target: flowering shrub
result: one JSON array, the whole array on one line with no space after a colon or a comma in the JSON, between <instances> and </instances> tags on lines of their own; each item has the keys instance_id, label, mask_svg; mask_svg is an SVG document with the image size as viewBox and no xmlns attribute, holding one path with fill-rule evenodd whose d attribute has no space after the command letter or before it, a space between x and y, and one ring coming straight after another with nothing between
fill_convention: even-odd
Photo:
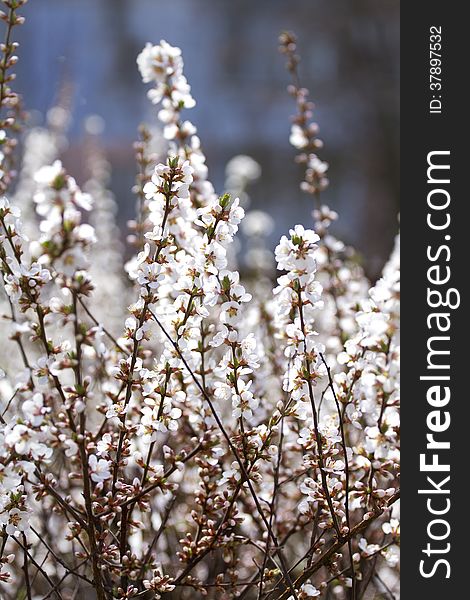
<instances>
[{"instance_id":1,"label":"flowering shrub","mask_svg":"<svg viewBox=\"0 0 470 600\"><path fill-rule=\"evenodd\" d=\"M327 165L316 154L321 147L306 90L298 82L294 36L283 33L281 42L294 82L289 89L298 106L290 137L305 171L302 188L315 199L313 229L296 224L275 248L276 283L272 286L270 258L256 241L247 244L255 259L245 282L234 268L233 242L245 212L237 197L215 194L195 126L181 115L195 104L183 70L181 51L164 41L144 48L136 60L167 141L166 156L154 161L150 133L143 128L136 149L139 172L136 180L137 218L131 225L130 243L137 249L121 276L122 252L114 222L114 199L107 189L107 165L97 149L90 153L91 179L83 192L57 159L64 131L61 109L56 109L47 128L25 132L22 163L15 183L16 136L21 120L20 100L10 87L16 45L9 40L12 29L23 21L16 13L25 0L4 0L7 37L0 66L1 135L0 266L3 284L2 310L0 502L2 598L216 598L277 599L336 598L393 597L398 562L399 364L399 271L397 247L375 286L368 283L353 251L334 238L329 228L338 215L320 203L320 194L327 186ZM255 162L242 156L229 169L230 188L246 199L245 185L261 174ZM255 223L270 225L270 216L259 212L249 215L245 233L262 238Z\"/></svg>"}]
</instances>

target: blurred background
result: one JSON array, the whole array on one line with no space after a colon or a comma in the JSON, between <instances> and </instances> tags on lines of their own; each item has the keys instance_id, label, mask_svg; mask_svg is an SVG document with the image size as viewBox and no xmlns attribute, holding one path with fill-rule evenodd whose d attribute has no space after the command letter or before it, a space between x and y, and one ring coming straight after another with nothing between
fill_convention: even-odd
<instances>
[{"instance_id":1,"label":"blurred background","mask_svg":"<svg viewBox=\"0 0 470 600\"><path fill-rule=\"evenodd\" d=\"M29 2L23 12L28 21L16 34L21 47L15 88L22 94L33 121L39 125L65 89L72 118L68 131L69 143L62 160L80 184L86 179L86 130L102 131L100 139L112 168L111 186L119 205L119 224L125 238L126 220L134 216L135 199L131 191L135 176L133 143L140 123L156 124L156 110L148 100L134 60L146 41L156 43L163 39L182 48L186 74L198 105L183 115L197 126L207 158L211 178L219 194L223 191L226 163L237 154L249 154L262 166L262 178L250 189L251 209L262 209L272 216L276 225L268 241L273 248L279 236L296 223L311 224L311 198L300 191L301 167L294 162L295 150L289 145L290 117L295 111L294 102L285 90L290 78L284 68L285 60L278 52L278 34L285 29L297 33L302 86L309 87L325 148L319 155L330 164L330 185L322 199L341 214L335 226L335 234L361 251L367 273L374 279L389 255L398 226L399 173L399 0L178 0L45 0Z\"/></svg>"}]
</instances>

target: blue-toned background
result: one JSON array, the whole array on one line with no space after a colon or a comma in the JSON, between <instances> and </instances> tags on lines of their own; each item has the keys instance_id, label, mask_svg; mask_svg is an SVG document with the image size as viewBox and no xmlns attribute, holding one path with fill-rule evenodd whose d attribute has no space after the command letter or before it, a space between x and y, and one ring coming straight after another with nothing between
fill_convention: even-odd
<instances>
[{"instance_id":1,"label":"blue-toned background","mask_svg":"<svg viewBox=\"0 0 470 600\"><path fill-rule=\"evenodd\" d=\"M263 179L251 192L252 208L262 208L272 214L277 224L271 243L295 222L310 223L311 200L298 189L300 169L293 161L295 153L288 140L293 103L285 90L288 80L283 58L278 53L277 36L283 28L296 31L302 56L301 77L316 103L316 115L326 147L320 156L329 162L331 183L324 200L341 214L335 232L362 251L369 274L376 275L390 251L397 226L399 183L398 161L399 125L399 0L211 0L30 0L23 11L27 21L17 34L21 44L16 87L25 97L27 108L44 114L57 100L59 91L67 82L72 109L71 144L63 160L79 182L85 178L84 119L94 113L106 119L103 142L113 169L112 187L119 201L121 226L133 214L134 200L131 191L134 178L133 142L139 122L154 122L155 109L149 103L135 65L136 56L146 41L157 42L162 38L183 49L185 72L197 102L196 108L184 114L197 125L208 160L211 178L222 193L225 163L235 154L251 154L263 167Z\"/></svg>"}]
</instances>

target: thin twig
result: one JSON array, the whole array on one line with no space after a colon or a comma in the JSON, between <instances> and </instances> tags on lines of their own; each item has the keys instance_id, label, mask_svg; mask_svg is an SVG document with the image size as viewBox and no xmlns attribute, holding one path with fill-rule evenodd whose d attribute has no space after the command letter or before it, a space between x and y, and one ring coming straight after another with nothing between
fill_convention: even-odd
<instances>
[{"instance_id":1,"label":"thin twig","mask_svg":"<svg viewBox=\"0 0 470 600\"><path fill-rule=\"evenodd\" d=\"M329 386L333 395L338 415L341 438L341 443L344 456L345 468L345 507L346 519L348 530L351 529L349 505L349 483L350 479L348 455L347 450L344 426L340 405L335 391L330 369L330 368L321 352L320 355L321 359L327 371ZM357 596L357 581L354 564L351 538L348 538L348 549L350 560L351 576L352 580L351 597L352 600L356 600Z\"/></svg>"},{"instance_id":2,"label":"thin twig","mask_svg":"<svg viewBox=\"0 0 470 600\"><path fill-rule=\"evenodd\" d=\"M270 526L268 521L265 516L243 462L240 458L209 396L193 372L183 355L177 343L171 337L161 323L157 316L149 309L150 313L164 334L177 352L179 357L188 371L199 390L208 404L214 418L238 464L252 496L259 514L265 525L268 533L272 540L281 563L281 570L285 576L291 592L295 600L298 598L287 568L282 551L279 546L278 541Z\"/></svg>"}]
</instances>

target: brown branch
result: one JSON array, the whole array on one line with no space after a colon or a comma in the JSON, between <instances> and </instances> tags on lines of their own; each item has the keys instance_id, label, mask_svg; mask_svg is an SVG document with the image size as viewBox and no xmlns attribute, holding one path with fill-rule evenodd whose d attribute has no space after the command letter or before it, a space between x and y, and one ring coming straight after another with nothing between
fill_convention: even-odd
<instances>
[{"instance_id":1,"label":"brown branch","mask_svg":"<svg viewBox=\"0 0 470 600\"><path fill-rule=\"evenodd\" d=\"M345 433L343 420L340 405L335 391L330 369L322 353L319 354L326 368L329 382L329 386L333 395L338 415L340 432L341 434L341 443L344 456L345 466L345 507L346 519L348 530L351 529L349 505L349 482L350 480L349 465ZM357 596L357 581L354 564L351 537L348 540L348 548L350 560L351 576L352 580L351 599L356 600Z\"/></svg>"},{"instance_id":2,"label":"brown branch","mask_svg":"<svg viewBox=\"0 0 470 600\"><path fill-rule=\"evenodd\" d=\"M384 511L394 504L400 497L400 492L398 491L391 497L383 508L376 508L371 517L363 519L349 530L348 534L336 540L330 548L313 564L305 569L301 575L294 581L294 585L298 588L303 584L322 567L329 562L332 558L341 548L350 539L368 527L369 524L382 515ZM287 600L289 591L285 591L277 600Z\"/></svg>"},{"instance_id":3,"label":"brown branch","mask_svg":"<svg viewBox=\"0 0 470 600\"><path fill-rule=\"evenodd\" d=\"M238 464L249 489L258 512L276 549L281 565L281 570L286 578L290 589L295 600L297 600L297 595L291 580L283 554L276 537L265 516L244 464L232 442L218 414L212 401L187 362L177 344L171 337L161 323L157 316L149 309L150 313L162 331L174 348L190 375L196 385L206 401L219 428Z\"/></svg>"}]
</instances>

